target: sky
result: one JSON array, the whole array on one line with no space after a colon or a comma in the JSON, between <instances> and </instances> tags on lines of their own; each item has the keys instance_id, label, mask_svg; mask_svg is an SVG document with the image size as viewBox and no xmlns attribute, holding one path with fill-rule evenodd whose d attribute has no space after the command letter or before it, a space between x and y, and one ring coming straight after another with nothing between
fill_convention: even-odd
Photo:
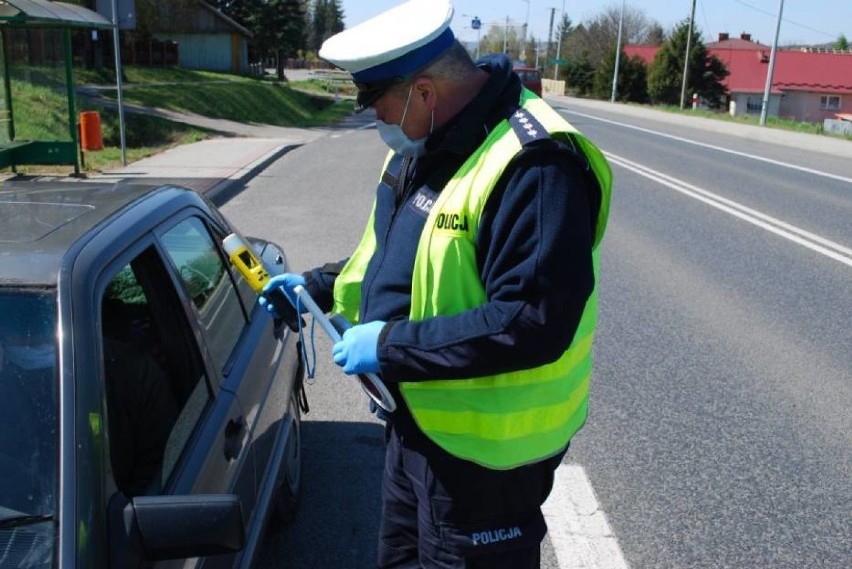
<instances>
[{"instance_id":1,"label":"sky","mask_svg":"<svg viewBox=\"0 0 852 569\"><path fill-rule=\"evenodd\" d=\"M590 20L608 8L620 9L622 3L617 0L598 1L593 0L452 0L455 11L452 27L457 37L463 41L476 41L478 33L469 26L474 16L482 21L482 35L493 25L504 25L508 16L510 24L521 26L527 21L529 34L541 40L547 40L552 7L556 9L554 22L558 22L562 6L575 25ZM752 34L752 40L772 46L775 35L781 0L696 0L695 25L701 32L705 42L715 41L721 31L737 37L743 32ZM852 0L785 0L778 44L822 44L835 42L842 33L852 42ZM692 4L690 0L626 0L626 6L640 10L650 19L657 20L667 32L677 23L689 17ZM346 26L351 27L399 3L403 0L341 0Z\"/></svg>"}]
</instances>

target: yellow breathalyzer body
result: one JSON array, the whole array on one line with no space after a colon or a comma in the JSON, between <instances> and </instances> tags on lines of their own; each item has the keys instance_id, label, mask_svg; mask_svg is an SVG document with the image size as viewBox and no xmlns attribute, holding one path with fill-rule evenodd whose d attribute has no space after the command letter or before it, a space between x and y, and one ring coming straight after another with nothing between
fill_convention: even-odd
<instances>
[{"instance_id":1,"label":"yellow breathalyzer body","mask_svg":"<svg viewBox=\"0 0 852 569\"><path fill-rule=\"evenodd\" d=\"M281 289L277 288L267 291L264 295L263 288L272 277L250 245L243 240L239 235L231 233L223 241L223 248L229 257L232 263L240 272L256 293L265 297L272 305L277 315L294 331L299 328L299 320L294 308Z\"/></svg>"},{"instance_id":2,"label":"yellow breathalyzer body","mask_svg":"<svg viewBox=\"0 0 852 569\"><path fill-rule=\"evenodd\" d=\"M271 277L260 259L243 239L236 234L231 233L223 241L223 248L228 255L233 265L237 268L253 289L260 295L264 287Z\"/></svg>"}]
</instances>

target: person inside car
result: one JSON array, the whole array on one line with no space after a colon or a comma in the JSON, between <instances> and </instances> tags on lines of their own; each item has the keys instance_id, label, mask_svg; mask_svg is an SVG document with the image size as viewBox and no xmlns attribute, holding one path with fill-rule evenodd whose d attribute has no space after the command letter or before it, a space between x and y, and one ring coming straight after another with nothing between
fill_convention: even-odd
<instances>
[{"instance_id":1,"label":"person inside car","mask_svg":"<svg viewBox=\"0 0 852 569\"><path fill-rule=\"evenodd\" d=\"M103 332L104 375L106 387L110 457L113 475L118 489L127 497L159 493L162 485L161 474L164 453L171 430L177 419L179 407L169 379L154 357L145 341L133 342L133 336L124 332L131 328L117 316L122 312L114 306L104 309ZM105 306L116 302L105 300Z\"/></svg>"}]
</instances>

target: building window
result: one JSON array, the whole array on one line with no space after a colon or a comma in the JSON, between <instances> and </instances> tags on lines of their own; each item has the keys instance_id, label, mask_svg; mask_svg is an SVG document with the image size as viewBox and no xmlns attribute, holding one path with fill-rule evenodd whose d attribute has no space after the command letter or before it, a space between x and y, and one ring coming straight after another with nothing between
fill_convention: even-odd
<instances>
[{"instance_id":1,"label":"building window","mask_svg":"<svg viewBox=\"0 0 852 569\"><path fill-rule=\"evenodd\" d=\"M751 96L747 98L747 103L746 107L748 113L761 113L763 104L762 97L753 97Z\"/></svg>"},{"instance_id":2,"label":"building window","mask_svg":"<svg viewBox=\"0 0 852 569\"><path fill-rule=\"evenodd\" d=\"M820 110L841 110L841 100L840 96L820 96Z\"/></svg>"}]
</instances>

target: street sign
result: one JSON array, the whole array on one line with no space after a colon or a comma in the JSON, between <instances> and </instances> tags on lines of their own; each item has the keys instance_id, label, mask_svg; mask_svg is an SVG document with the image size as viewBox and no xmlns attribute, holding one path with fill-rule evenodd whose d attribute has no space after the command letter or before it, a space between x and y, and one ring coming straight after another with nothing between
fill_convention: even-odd
<instances>
[{"instance_id":1,"label":"street sign","mask_svg":"<svg viewBox=\"0 0 852 569\"><path fill-rule=\"evenodd\" d=\"M471 22L471 28L474 30L479 30L481 27L481 21L478 17L474 17L474 18Z\"/></svg>"},{"instance_id":2,"label":"street sign","mask_svg":"<svg viewBox=\"0 0 852 569\"><path fill-rule=\"evenodd\" d=\"M568 61L565 59L558 58L560 59L551 59L549 64L552 65L567 65Z\"/></svg>"}]
</instances>

